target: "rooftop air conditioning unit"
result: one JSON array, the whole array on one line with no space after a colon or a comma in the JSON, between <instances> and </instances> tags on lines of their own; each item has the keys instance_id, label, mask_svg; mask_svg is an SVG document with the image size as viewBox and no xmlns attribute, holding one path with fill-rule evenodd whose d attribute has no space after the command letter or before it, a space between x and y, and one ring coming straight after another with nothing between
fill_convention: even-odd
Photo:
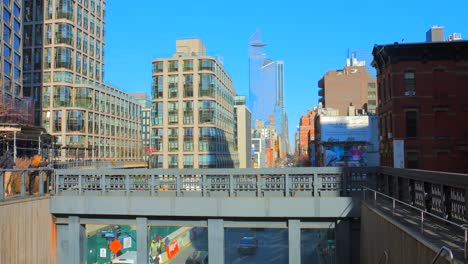
<instances>
[{"instance_id":1,"label":"rooftop air conditioning unit","mask_svg":"<svg viewBox=\"0 0 468 264\"><path fill-rule=\"evenodd\" d=\"M405 91L405 96L415 96L416 95L415 91Z\"/></svg>"}]
</instances>

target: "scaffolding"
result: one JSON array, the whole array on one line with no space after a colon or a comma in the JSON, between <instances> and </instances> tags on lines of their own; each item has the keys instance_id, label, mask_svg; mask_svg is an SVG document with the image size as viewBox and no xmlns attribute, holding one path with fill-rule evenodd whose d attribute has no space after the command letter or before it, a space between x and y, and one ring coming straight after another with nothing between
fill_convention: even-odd
<instances>
[{"instance_id":1,"label":"scaffolding","mask_svg":"<svg viewBox=\"0 0 468 264\"><path fill-rule=\"evenodd\" d=\"M19 157L31 157L37 154L46 157L50 156L50 150L55 139L42 128L34 126L34 103L31 98L16 98L3 92L0 92L0 156L8 149L12 149L15 159Z\"/></svg>"},{"instance_id":2,"label":"scaffolding","mask_svg":"<svg viewBox=\"0 0 468 264\"><path fill-rule=\"evenodd\" d=\"M15 98L10 95L3 92L4 93L0 93L0 123L18 124L27 125L34 125L34 103L32 99L27 97L23 98Z\"/></svg>"}]
</instances>

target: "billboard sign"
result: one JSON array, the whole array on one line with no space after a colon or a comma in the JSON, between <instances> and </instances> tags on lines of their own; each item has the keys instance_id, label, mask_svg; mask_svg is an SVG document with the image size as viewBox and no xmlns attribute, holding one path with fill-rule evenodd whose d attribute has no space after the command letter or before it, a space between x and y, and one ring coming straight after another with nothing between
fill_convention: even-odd
<instances>
[{"instance_id":1,"label":"billboard sign","mask_svg":"<svg viewBox=\"0 0 468 264\"><path fill-rule=\"evenodd\" d=\"M352 141L371 142L371 133L369 125L369 116L345 116L331 117L323 116L320 118L321 134L321 138L322 142L354 142Z\"/></svg>"}]
</instances>

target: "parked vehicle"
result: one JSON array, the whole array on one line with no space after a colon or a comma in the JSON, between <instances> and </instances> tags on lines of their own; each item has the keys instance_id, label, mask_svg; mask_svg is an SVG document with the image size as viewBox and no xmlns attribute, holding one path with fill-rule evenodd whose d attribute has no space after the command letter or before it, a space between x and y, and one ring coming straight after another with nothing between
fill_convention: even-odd
<instances>
[{"instance_id":1,"label":"parked vehicle","mask_svg":"<svg viewBox=\"0 0 468 264\"><path fill-rule=\"evenodd\" d=\"M208 264L208 252L204 251L194 251L193 254L188 257L185 263L186 264Z\"/></svg>"},{"instance_id":2,"label":"parked vehicle","mask_svg":"<svg viewBox=\"0 0 468 264\"><path fill-rule=\"evenodd\" d=\"M256 238L254 237L243 237L240 241L239 245L238 246L238 253L241 254L255 254L257 250L258 244L258 242Z\"/></svg>"}]
</instances>

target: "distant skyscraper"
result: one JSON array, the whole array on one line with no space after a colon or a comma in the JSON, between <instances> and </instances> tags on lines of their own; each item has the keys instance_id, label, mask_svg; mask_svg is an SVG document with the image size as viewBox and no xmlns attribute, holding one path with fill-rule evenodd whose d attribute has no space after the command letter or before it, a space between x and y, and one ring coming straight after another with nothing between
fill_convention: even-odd
<instances>
[{"instance_id":1,"label":"distant skyscraper","mask_svg":"<svg viewBox=\"0 0 468 264\"><path fill-rule=\"evenodd\" d=\"M268 59L262 49L267 45L262 42L260 32L256 31L249 40L249 80L250 84L249 91L249 98L248 105L252 112L252 126L255 125L256 120L268 121L270 115L274 114L274 124L277 132L281 139L280 149L284 153L289 152L289 147L287 131L287 119L284 104L284 63L281 61L276 61Z\"/></svg>"}]
</instances>

